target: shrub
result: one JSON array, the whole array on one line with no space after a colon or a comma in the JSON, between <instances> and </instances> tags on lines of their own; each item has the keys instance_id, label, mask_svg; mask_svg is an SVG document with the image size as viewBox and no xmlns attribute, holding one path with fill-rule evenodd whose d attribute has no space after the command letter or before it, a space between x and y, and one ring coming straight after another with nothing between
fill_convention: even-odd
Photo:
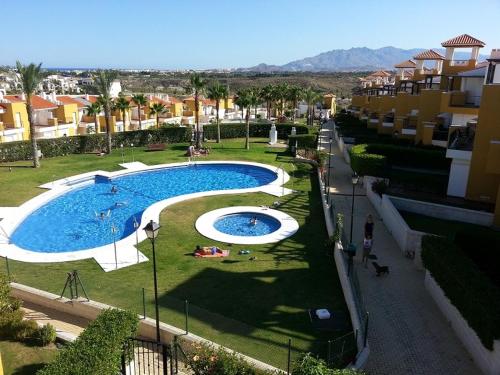
<instances>
[{"instance_id":1,"label":"shrub","mask_svg":"<svg viewBox=\"0 0 500 375\"><path fill-rule=\"evenodd\" d=\"M294 375L360 375L363 373L358 371L350 369L330 369L324 361L318 358L314 357L309 353L308 353L301 356L298 360L294 362L292 373Z\"/></svg>"},{"instance_id":2,"label":"shrub","mask_svg":"<svg viewBox=\"0 0 500 375\"><path fill-rule=\"evenodd\" d=\"M363 176L368 175L370 176L385 177L387 173L387 161L385 156L381 155L367 153L367 144L362 144L360 145L356 145L350 148L349 152L351 163L352 168L358 175Z\"/></svg>"},{"instance_id":3,"label":"shrub","mask_svg":"<svg viewBox=\"0 0 500 375\"><path fill-rule=\"evenodd\" d=\"M36 333L35 338L38 344L42 346L46 346L47 345L55 342L56 338L56 331L54 327L49 323L45 325L41 327L40 327Z\"/></svg>"},{"instance_id":4,"label":"shrub","mask_svg":"<svg viewBox=\"0 0 500 375\"><path fill-rule=\"evenodd\" d=\"M39 329L38 325L36 321L30 320L22 320L19 322L15 322L13 328L13 338L18 341L29 341L35 338L37 333Z\"/></svg>"},{"instance_id":5,"label":"shrub","mask_svg":"<svg viewBox=\"0 0 500 375\"><path fill-rule=\"evenodd\" d=\"M493 283L462 250L449 239L435 236L425 236L422 240L422 259L425 266L452 304L456 307L468 324L476 333L485 347L493 351L493 341L500 338L500 288Z\"/></svg>"},{"instance_id":6,"label":"shrub","mask_svg":"<svg viewBox=\"0 0 500 375\"><path fill-rule=\"evenodd\" d=\"M120 373L121 359L124 344L127 338L131 336L135 336L138 325L138 319L136 315L130 312L114 309L104 310L93 322L92 321L76 340L61 351L53 362L38 372L38 375L63 375L67 374L80 375L88 374L115 375Z\"/></svg>"},{"instance_id":7,"label":"shrub","mask_svg":"<svg viewBox=\"0 0 500 375\"><path fill-rule=\"evenodd\" d=\"M255 375L259 373L253 368L241 357L234 353L229 353L221 348L214 348L213 346L202 344L193 344L194 351L193 349L188 356L188 365L196 375L210 375L214 374L235 375Z\"/></svg>"},{"instance_id":8,"label":"shrub","mask_svg":"<svg viewBox=\"0 0 500 375\"><path fill-rule=\"evenodd\" d=\"M301 134L297 135L293 135L295 136L290 135L288 138L288 142L289 146L293 146L297 145L298 148L316 148L317 146L317 136L313 134Z\"/></svg>"},{"instance_id":9,"label":"shrub","mask_svg":"<svg viewBox=\"0 0 500 375\"><path fill-rule=\"evenodd\" d=\"M221 139L236 138L242 138L246 136L246 123L232 123L230 124L221 124ZM302 125L282 124L276 124L278 138L286 140L291 133L292 127L296 127L296 134L308 134L309 130L307 126ZM262 137L266 138L269 137L269 132L271 128L271 123L250 123L250 137ZM208 139L216 139L217 133L217 129L216 125L203 125L203 131L204 137Z\"/></svg>"},{"instance_id":10,"label":"shrub","mask_svg":"<svg viewBox=\"0 0 500 375\"><path fill-rule=\"evenodd\" d=\"M7 339L13 339L16 337L17 333L21 326L24 317L24 313L21 309L13 311L5 311L0 314L0 337Z\"/></svg>"},{"instance_id":11,"label":"shrub","mask_svg":"<svg viewBox=\"0 0 500 375\"><path fill-rule=\"evenodd\" d=\"M382 155L386 157L388 164L397 166L430 169L440 169L449 170L450 160L446 158L446 150L442 148L429 147L423 146L419 147L411 146L405 146L390 144L368 144L366 147L366 153Z\"/></svg>"},{"instance_id":12,"label":"shrub","mask_svg":"<svg viewBox=\"0 0 500 375\"><path fill-rule=\"evenodd\" d=\"M381 198L383 194L385 194L388 188L388 186L387 182L383 179L375 179L377 180L373 181L371 186L372 190L376 193L377 193Z\"/></svg>"},{"instance_id":13,"label":"shrub","mask_svg":"<svg viewBox=\"0 0 500 375\"><path fill-rule=\"evenodd\" d=\"M105 134L91 134L89 135L82 135L49 139L39 139L37 143L44 157L51 157L62 156L70 154L78 154L105 149L106 145ZM191 130L188 128L166 126L159 129L142 130L123 132L113 134L112 141L113 147L118 147L122 144L127 147L133 144L136 146L144 146L151 143L170 143L189 142L191 139ZM17 142L0 143L0 161L4 162L8 162L31 159L31 145L30 141L17 141Z\"/></svg>"}]
</instances>

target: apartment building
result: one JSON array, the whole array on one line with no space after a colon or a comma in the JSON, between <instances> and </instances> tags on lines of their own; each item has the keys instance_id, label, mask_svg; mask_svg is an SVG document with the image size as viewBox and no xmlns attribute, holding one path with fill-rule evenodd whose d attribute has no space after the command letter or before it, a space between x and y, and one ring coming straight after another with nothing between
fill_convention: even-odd
<instances>
[{"instance_id":1,"label":"apartment building","mask_svg":"<svg viewBox=\"0 0 500 375\"><path fill-rule=\"evenodd\" d=\"M493 50L486 62L478 62L479 51L486 44L466 33L441 43L445 50L445 55L431 49L418 54L411 59L395 65L396 75L393 88L381 85L363 88L358 94L353 96L350 112L367 122L367 127L376 128L378 133L411 139L416 143L446 148L446 156L451 159L448 195L481 202L496 203L495 224L500 226L500 109L500 68L496 68L500 61L500 50ZM456 50L470 50L469 58L464 60L455 59Z\"/></svg>"}]
</instances>

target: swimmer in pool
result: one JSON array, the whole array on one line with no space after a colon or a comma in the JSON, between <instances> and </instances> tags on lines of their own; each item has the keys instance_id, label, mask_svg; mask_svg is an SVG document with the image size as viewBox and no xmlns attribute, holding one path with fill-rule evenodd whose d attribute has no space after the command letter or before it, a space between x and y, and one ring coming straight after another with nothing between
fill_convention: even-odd
<instances>
[{"instance_id":1,"label":"swimmer in pool","mask_svg":"<svg viewBox=\"0 0 500 375\"><path fill-rule=\"evenodd\" d=\"M117 187L114 185L113 185L111 189L111 193L114 194L116 194L118 191Z\"/></svg>"},{"instance_id":2,"label":"swimmer in pool","mask_svg":"<svg viewBox=\"0 0 500 375\"><path fill-rule=\"evenodd\" d=\"M256 225L257 223L257 218L255 215L250 221L250 225Z\"/></svg>"}]
</instances>

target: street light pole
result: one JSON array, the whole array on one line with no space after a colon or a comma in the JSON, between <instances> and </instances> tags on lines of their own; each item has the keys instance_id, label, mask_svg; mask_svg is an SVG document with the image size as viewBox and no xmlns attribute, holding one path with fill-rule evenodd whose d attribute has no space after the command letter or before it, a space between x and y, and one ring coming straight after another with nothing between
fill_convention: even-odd
<instances>
[{"instance_id":1,"label":"street light pole","mask_svg":"<svg viewBox=\"0 0 500 375\"><path fill-rule=\"evenodd\" d=\"M354 208L355 192L355 188L359 180L359 177L355 172L352 176L352 197L351 216L350 235L350 242L352 245L353 237L353 226Z\"/></svg>"},{"instance_id":2,"label":"street light pole","mask_svg":"<svg viewBox=\"0 0 500 375\"><path fill-rule=\"evenodd\" d=\"M155 303L156 325L156 331L157 343L161 343L160 337L159 314L158 298L157 277L156 263L155 248L155 238L157 237L159 229L160 229L160 225L151 220L144 228L148 238L150 239L152 244L153 262L154 287Z\"/></svg>"},{"instance_id":3,"label":"street light pole","mask_svg":"<svg viewBox=\"0 0 500 375\"><path fill-rule=\"evenodd\" d=\"M329 205L330 197L330 177L331 165L332 149L332 145L333 141L331 136L329 139L329 155L328 166L327 181L328 189L327 202ZM326 191L326 188L325 189Z\"/></svg>"}]
</instances>

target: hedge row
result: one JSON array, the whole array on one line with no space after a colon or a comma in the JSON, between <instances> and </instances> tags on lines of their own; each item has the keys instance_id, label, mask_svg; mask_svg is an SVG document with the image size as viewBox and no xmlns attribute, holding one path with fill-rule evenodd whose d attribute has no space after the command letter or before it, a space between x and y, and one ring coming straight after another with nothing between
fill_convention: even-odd
<instances>
[{"instance_id":1,"label":"hedge row","mask_svg":"<svg viewBox=\"0 0 500 375\"><path fill-rule=\"evenodd\" d=\"M92 321L77 339L58 354L55 360L36 374L41 375L64 375L68 374L81 375L93 374L108 375L115 375L120 373L121 365L121 358L125 341L128 337L135 336L138 326L138 319L136 315L130 312L114 309L104 310L94 321Z\"/></svg>"},{"instance_id":2,"label":"hedge row","mask_svg":"<svg viewBox=\"0 0 500 375\"><path fill-rule=\"evenodd\" d=\"M405 146L389 144L367 144L366 153L382 155L386 157L389 164L398 166L415 168L432 169L439 169L448 170L450 165L450 159L446 159L446 150L442 148L426 147Z\"/></svg>"},{"instance_id":3,"label":"hedge row","mask_svg":"<svg viewBox=\"0 0 500 375\"><path fill-rule=\"evenodd\" d=\"M78 154L106 149L106 134L101 134L82 135L49 139L40 139L36 142L44 157L49 157L62 156L70 154ZM191 129L180 127L162 127L159 129L155 129L131 131L116 133L112 134L112 141L113 147L119 147L122 143L125 147L133 144L136 146L144 146L151 143L168 143L189 142L191 139ZM9 162L21 160L29 160L32 158L31 141L19 141L0 144L0 161L5 162Z\"/></svg>"},{"instance_id":4,"label":"hedge row","mask_svg":"<svg viewBox=\"0 0 500 375\"><path fill-rule=\"evenodd\" d=\"M222 139L235 138L241 138L246 137L246 123L239 123L235 124L231 123L232 124L221 124L220 126ZM296 134L308 134L309 130L307 126L303 125L281 124L276 124L277 134L279 139L287 139L291 133L292 127L296 127ZM263 137L265 138L269 137L269 132L271 128L271 124L267 123L250 123L250 137ZM217 125L203 125L204 138L209 139L216 139L217 135Z\"/></svg>"},{"instance_id":5,"label":"hedge row","mask_svg":"<svg viewBox=\"0 0 500 375\"><path fill-rule=\"evenodd\" d=\"M459 311L468 324L476 333L485 347L492 351L494 340L500 339L500 288L493 283L463 251L450 240L442 237L432 236L425 236L422 240L422 258L425 266L450 301ZM490 252L494 249L489 246Z\"/></svg>"},{"instance_id":6,"label":"hedge row","mask_svg":"<svg viewBox=\"0 0 500 375\"><path fill-rule=\"evenodd\" d=\"M317 136L314 134L300 134L296 135L289 135L288 140L288 145L293 146L297 145L298 148L316 148L317 146Z\"/></svg>"},{"instance_id":7,"label":"hedge row","mask_svg":"<svg viewBox=\"0 0 500 375\"><path fill-rule=\"evenodd\" d=\"M439 150L431 148L411 147L387 144L360 144L352 147L349 151L351 158L351 165L354 171L361 175L369 175L381 177L387 177L388 167L393 166L430 170L449 170L450 160L446 158L445 150Z\"/></svg>"},{"instance_id":8,"label":"hedge row","mask_svg":"<svg viewBox=\"0 0 500 375\"><path fill-rule=\"evenodd\" d=\"M363 176L367 175L371 176L384 177L387 175L387 159L384 155L373 154L367 153L367 144L360 144L362 145L357 145L350 148L349 152L351 164L351 168L359 175Z\"/></svg>"}]
</instances>

